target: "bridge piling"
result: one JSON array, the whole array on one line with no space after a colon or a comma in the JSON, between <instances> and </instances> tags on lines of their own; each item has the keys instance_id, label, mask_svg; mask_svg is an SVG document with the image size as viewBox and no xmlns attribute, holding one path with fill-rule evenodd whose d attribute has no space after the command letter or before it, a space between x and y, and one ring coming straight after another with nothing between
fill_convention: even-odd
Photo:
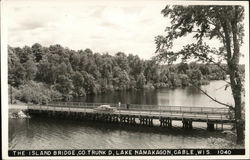
<instances>
[{"instance_id":1,"label":"bridge piling","mask_svg":"<svg viewBox=\"0 0 250 160\"><path fill-rule=\"evenodd\" d=\"M207 130L210 131L214 131L214 123L210 122L207 122ZM217 126L217 125L216 124L216 126Z\"/></svg>"},{"instance_id":2,"label":"bridge piling","mask_svg":"<svg viewBox=\"0 0 250 160\"><path fill-rule=\"evenodd\" d=\"M187 119L183 119L182 121L183 125L183 128L186 129L192 129L193 128L192 124L192 120Z\"/></svg>"},{"instance_id":3,"label":"bridge piling","mask_svg":"<svg viewBox=\"0 0 250 160\"><path fill-rule=\"evenodd\" d=\"M165 118L161 117L160 120L160 126L163 127L170 127L168 128L172 127L172 119L168 118Z\"/></svg>"}]
</instances>

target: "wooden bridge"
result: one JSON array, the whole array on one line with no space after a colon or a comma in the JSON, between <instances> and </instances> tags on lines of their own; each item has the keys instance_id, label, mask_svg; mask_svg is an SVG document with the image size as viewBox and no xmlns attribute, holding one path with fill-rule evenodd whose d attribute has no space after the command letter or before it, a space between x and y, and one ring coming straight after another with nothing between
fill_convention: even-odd
<instances>
[{"instance_id":1,"label":"wooden bridge","mask_svg":"<svg viewBox=\"0 0 250 160\"><path fill-rule=\"evenodd\" d=\"M217 124L221 124L221 128L223 129L223 124L227 124L234 123L234 120L228 108L202 107L169 106L143 105L129 104L129 107L125 104L107 104L117 109L112 112L100 112L93 109L106 103L92 103L70 102L55 102L49 104L45 106L41 105L28 105L28 113L32 116L41 116L54 117L66 119L66 118L71 119L86 121L99 121L104 122L124 124L139 125L145 125L150 126L157 125L152 122L158 121L159 126L164 127L172 127L172 121L181 121L183 124L183 128L188 129L192 129L192 122L203 122L207 123L207 130L214 130L216 124L217 129Z\"/></svg>"}]
</instances>

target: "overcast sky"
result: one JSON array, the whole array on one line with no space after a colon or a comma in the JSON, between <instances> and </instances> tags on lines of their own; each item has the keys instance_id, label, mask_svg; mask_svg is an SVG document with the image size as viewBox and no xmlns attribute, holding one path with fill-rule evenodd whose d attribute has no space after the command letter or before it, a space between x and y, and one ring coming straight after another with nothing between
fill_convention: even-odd
<instances>
[{"instance_id":1,"label":"overcast sky","mask_svg":"<svg viewBox=\"0 0 250 160\"><path fill-rule=\"evenodd\" d=\"M89 48L96 52L102 53L107 52L113 54L121 51L127 54L131 53L139 55L142 59L148 59L154 55L155 50L154 37L158 35L163 35L165 27L169 25L169 20L160 13L165 6L167 2L159 1L147 1L139 0L135 2L130 0L126 1L106 1L102 0L96 1L76 1L68 3L62 3L47 1L45 0L40 2L24 1L12 1L14 0L8 2L7 16L8 32L8 44L14 47L18 46L31 45L37 42L43 45L48 46L54 44L60 44L65 47L68 47L75 50ZM180 49L184 45L192 41L192 37L187 37L178 41L174 45L174 49ZM215 41L215 46L219 43Z\"/></svg>"}]
</instances>

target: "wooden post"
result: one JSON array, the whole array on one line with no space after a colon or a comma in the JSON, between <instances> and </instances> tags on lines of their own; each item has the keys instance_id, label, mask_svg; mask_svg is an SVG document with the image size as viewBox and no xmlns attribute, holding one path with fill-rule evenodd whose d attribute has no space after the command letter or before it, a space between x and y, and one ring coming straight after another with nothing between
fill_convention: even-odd
<instances>
[{"instance_id":1,"label":"wooden post","mask_svg":"<svg viewBox=\"0 0 250 160\"><path fill-rule=\"evenodd\" d=\"M207 125L207 130L212 131L214 130L214 123L208 122Z\"/></svg>"}]
</instances>

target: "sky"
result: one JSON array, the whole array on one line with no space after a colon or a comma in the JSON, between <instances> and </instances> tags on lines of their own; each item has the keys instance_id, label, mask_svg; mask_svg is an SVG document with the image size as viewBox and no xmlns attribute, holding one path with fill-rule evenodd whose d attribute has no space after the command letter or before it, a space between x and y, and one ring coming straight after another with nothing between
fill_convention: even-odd
<instances>
[{"instance_id":1,"label":"sky","mask_svg":"<svg viewBox=\"0 0 250 160\"><path fill-rule=\"evenodd\" d=\"M12 0L8 1L7 10L8 44L13 47L28 45L29 46L35 43L39 43L46 46L57 44L76 50L89 48L95 52L115 54L120 51L129 54L136 54L141 58L148 59L155 55L156 46L154 42L154 37L158 35L164 35L165 27L170 25L170 21L168 18L164 18L160 12L166 5L166 1L139 0L135 1L129 0L125 1L121 0L113 1L102 0L96 1L90 1L86 0L78 1L72 1L65 3L57 1L52 2L47 0L41 1L16 1ZM190 36L175 42L174 45L174 50L178 50L187 43L194 41ZM212 44L217 47L219 42L215 41Z\"/></svg>"}]
</instances>

